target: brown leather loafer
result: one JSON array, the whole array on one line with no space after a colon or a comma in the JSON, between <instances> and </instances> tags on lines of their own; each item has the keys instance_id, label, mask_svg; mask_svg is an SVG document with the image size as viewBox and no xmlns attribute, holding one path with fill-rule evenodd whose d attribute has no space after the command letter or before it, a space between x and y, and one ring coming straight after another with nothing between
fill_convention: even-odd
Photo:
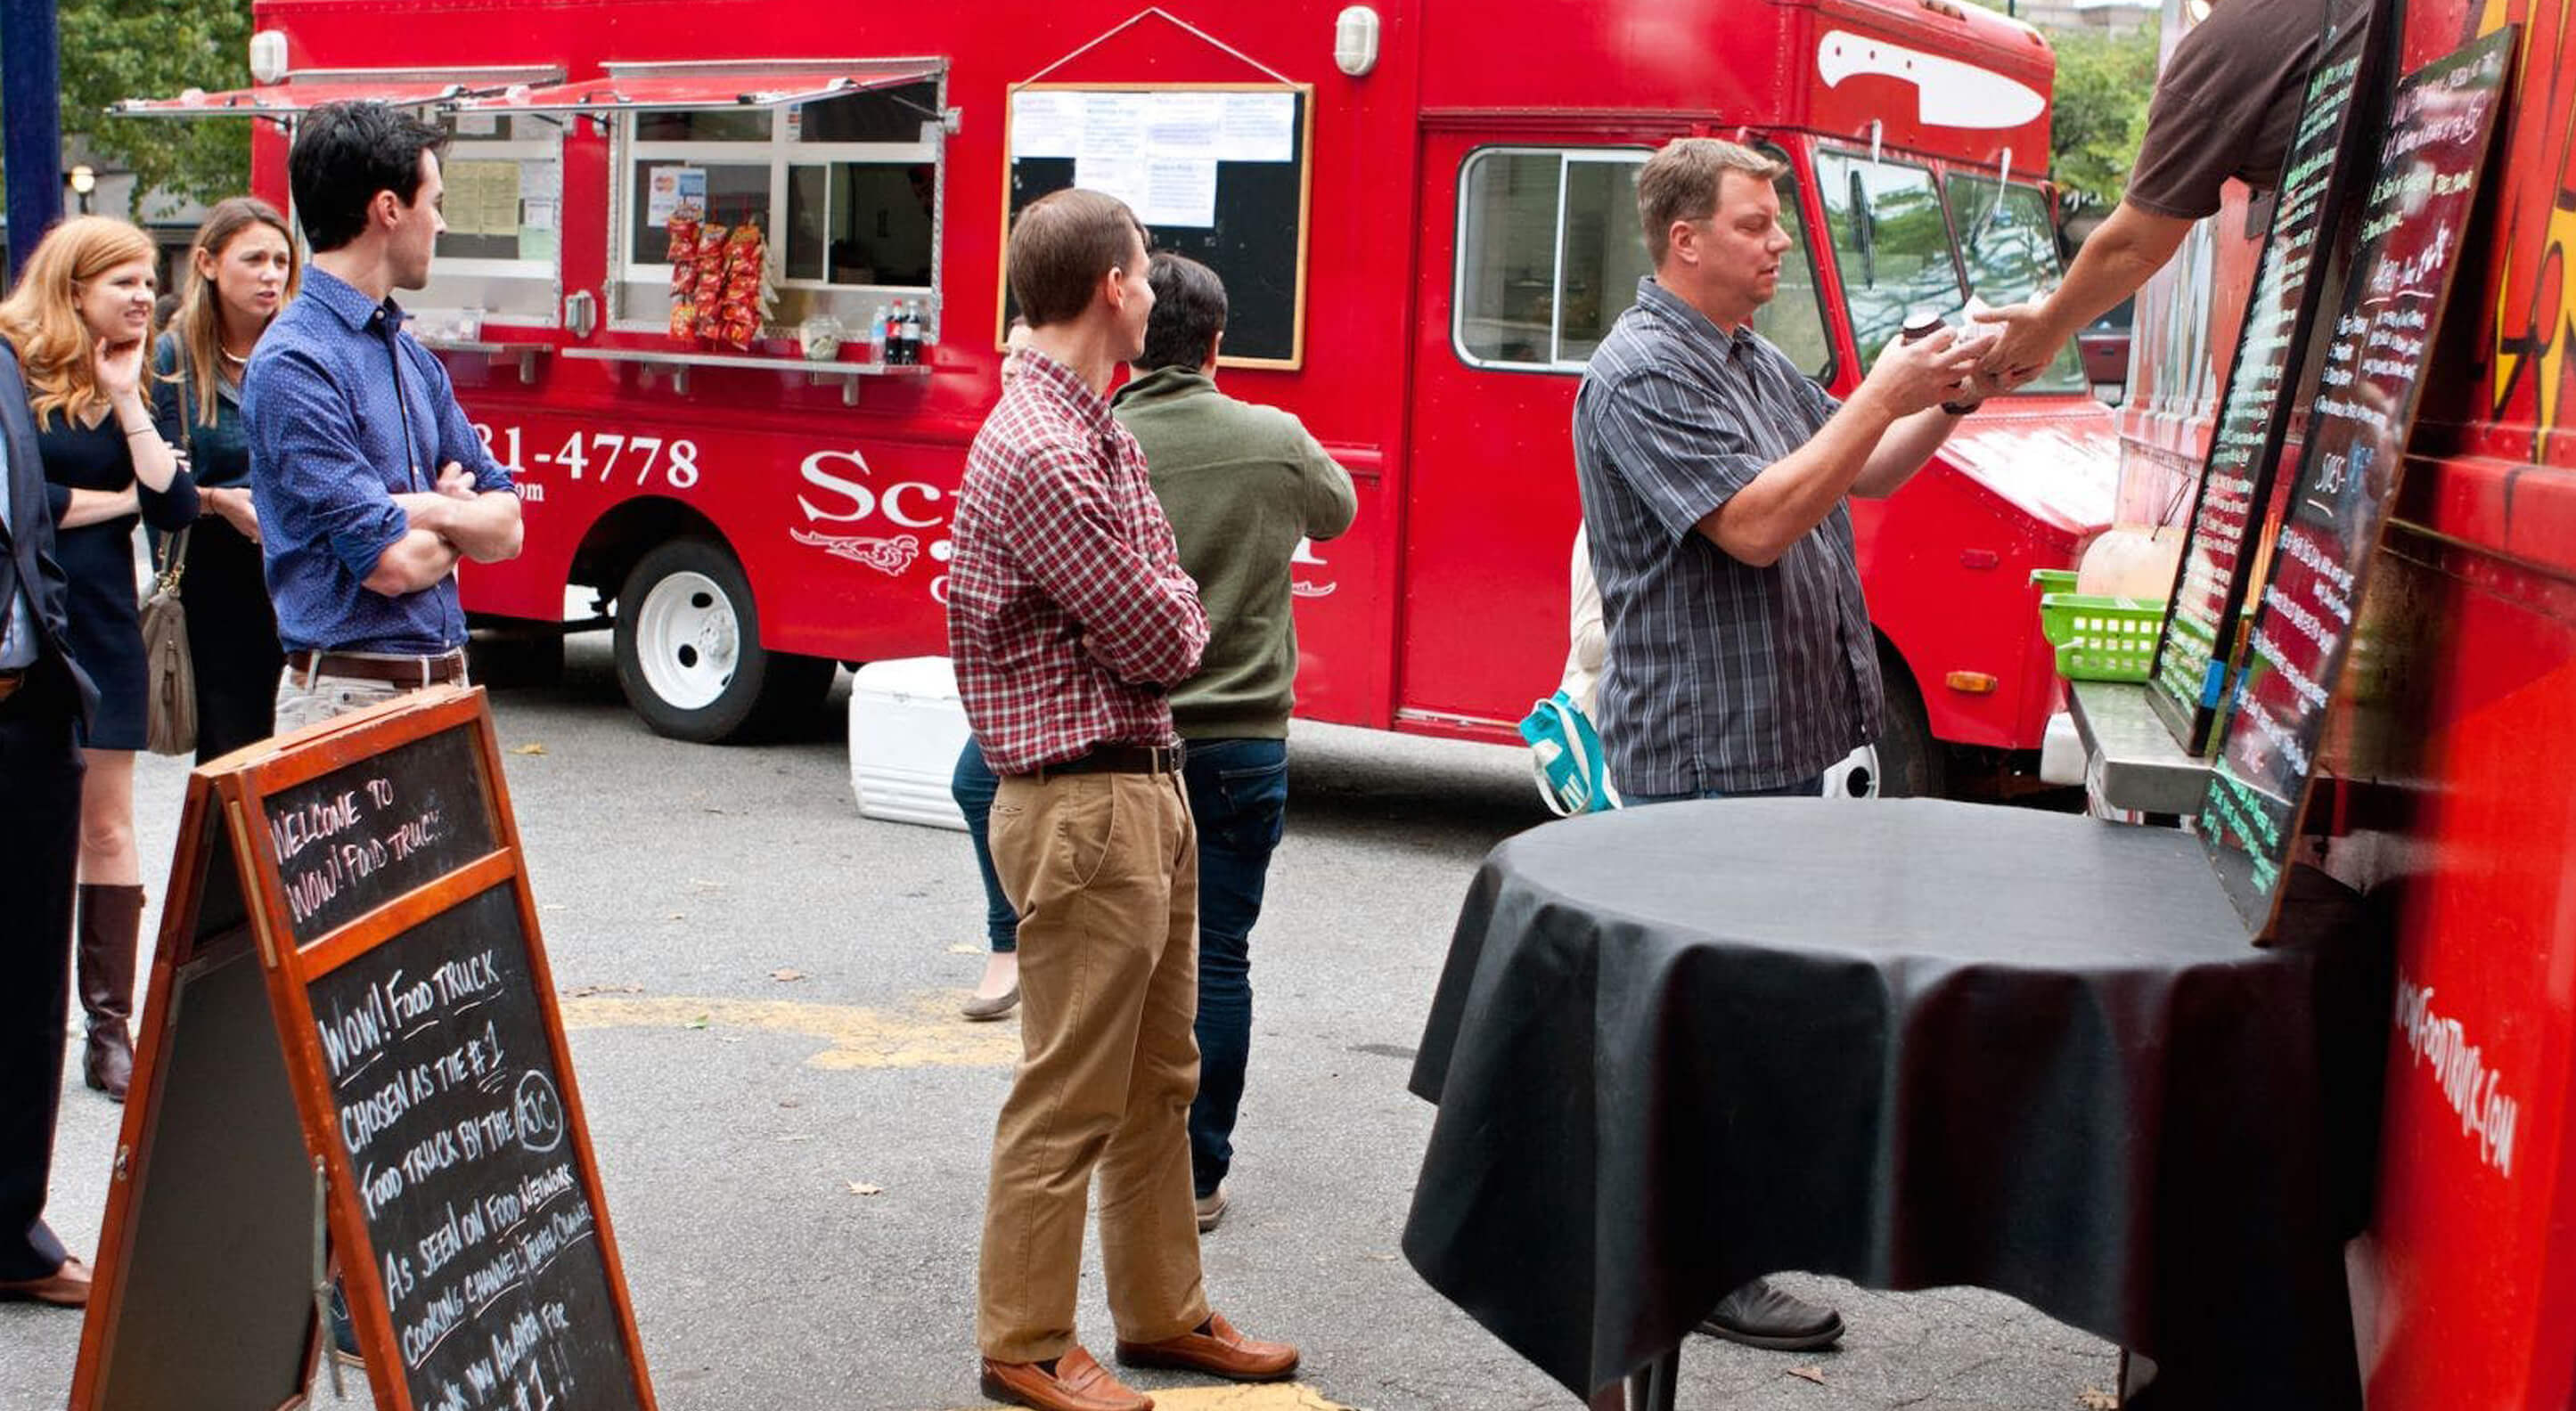
<instances>
[{"instance_id":1,"label":"brown leather loafer","mask_svg":"<svg viewBox=\"0 0 2576 1411\"><path fill-rule=\"evenodd\" d=\"M1009 1363L983 1358L981 1384L985 1396L996 1401L1048 1411L1152 1411L1153 1400L1120 1383L1083 1348L1075 1344L1059 1357L1053 1375L1038 1363Z\"/></svg>"},{"instance_id":2,"label":"brown leather loafer","mask_svg":"<svg viewBox=\"0 0 2576 1411\"><path fill-rule=\"evenodd\" d=\"M1301 1354L1289 1344L1255 1340L1242 1335L1220 1314L1212 1314L1204 1328L1154 1343L1117 1342L1115 1352L1117 1360L1124 1366L1198 1371L1235 1381L1258 1382L1281 1380L1295 1372Z\"/></svg>"},{"instance_id":3,"label":"brown leather loafer","mask_svg":"<svg viewBox=\"0 0 2576 1411\"><path fill-rule=\"evenodd\" d=\"M89 1300L93 1281L91 1273L84 1262L75 1257L67 1257L66 1262L51 1274L31 1280L0 1281L0 1301L30 1301L64 1307L83 1307Z\"/></svg>"}]
</instances>

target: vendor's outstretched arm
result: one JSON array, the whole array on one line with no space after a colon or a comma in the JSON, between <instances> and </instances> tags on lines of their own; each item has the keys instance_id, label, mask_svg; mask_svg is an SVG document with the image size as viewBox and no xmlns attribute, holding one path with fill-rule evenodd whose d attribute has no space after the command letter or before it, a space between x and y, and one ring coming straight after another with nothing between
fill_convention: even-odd
<instances>
[{"instance_id":1,"label":"vendor's outstretched arm","mask_svg":"<svg viewBox=\"0 0 2576 1411\"><path fill-rule=\"evenodd\" d=\"M2124 200L2089 237L2058 288L2042 299L1976 314L1978 322L2003 324L2001 336L1987 354L1982 365L1989 370L2028 373L2046 367L2077 331L2130 296L2170 259L2194 223L2191 219L2154 214Z\"/></svg>"}]
</instances>

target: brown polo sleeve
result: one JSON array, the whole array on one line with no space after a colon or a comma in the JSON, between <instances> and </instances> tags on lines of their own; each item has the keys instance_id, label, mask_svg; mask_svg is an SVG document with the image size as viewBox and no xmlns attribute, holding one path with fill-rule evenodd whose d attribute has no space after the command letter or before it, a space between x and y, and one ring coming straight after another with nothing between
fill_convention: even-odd
<instances>
[{"instance_id":1,"label":"brown polo sleeve","mask_svg":"<svg viewBox=\"0 0 2576 1411\"><path fill-rule=\"evenodd\" d=\"M2147 130L2123 200L2151 214L2194 220L2218 211L2223 182L2234 176L2263 191L2276 187L2298 119L2309 72L2318 52L2327 8L2317 0L2219 0L2209 17L2178 42L2151 100Z\"/></svg>"}]
</instances>

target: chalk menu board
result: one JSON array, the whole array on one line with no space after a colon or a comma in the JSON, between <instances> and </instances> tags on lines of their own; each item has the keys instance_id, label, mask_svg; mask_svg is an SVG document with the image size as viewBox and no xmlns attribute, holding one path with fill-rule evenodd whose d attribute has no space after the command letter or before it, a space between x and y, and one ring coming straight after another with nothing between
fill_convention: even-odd
<instances>
[{"instance_id":1,"label":"chalk menu board","mask_svg":"<svg viewBox=\"0 0 2576 1411\"><path fill-rule=\"evenodd\" d=\"M1023 84L1010 90L1004 230L1033 200L1076 185L1124 200L1153 234L1155 246L1207 264L1225 283L1229 307L1220 365L1292 368L1301 366L1312 129L1312 86L1278 84L1080 85ZM1000 302L1004 328L1016 308L1004 269Z\"/></svg>"},{"instance_id":2,"label":"chalk menu board","mask_svg":"<svg viewBox=\"0 0 2576 1411\"><path fill-rule=\"evenodd\" d=\"M326 1227L379 1411L650 1411L655 1406L601 1192L482 691L437 687L228 756L193 775L152 996L147 1005L125 1138L136 1176L121 1156L72 1406L78 1411L300 1404L320 1323L313 1300L329 1282L317 1262ZM258 1197L205 1195L207 1169L264 1171ZM221 1320L189 1311L217 1291L247 1283ZM265 1122L212 1123L206 1113L269 1112Z\"/></svg>"},{"instance_id":3,"label":"chalk menu board","mask_svg":"<svg viewBox=\"0 0 2576 1411\"><path fill-rule=\"evenodd\" d=\"M262 802L266 826L282 875L292 931L299 942L310 943L388 900L497 850L497 842L479 757L471 734L460 730L434 734L270 796Z\"/></svg>"},{"instance_id":4,"label":"chalk menu board","mask_svg":"<svg viewBox=\"0 0 2576 1411\"><path fill-rule=\"evenodd\" d=\"M2519 29L2509 26L2407 76L2395 93L2362 214L2361 239L2329 339L2310 428L2241 675L2232 696L2199 825L2231 900L2258 933L2268 934L2322 742L2327 711L2348 659L2355 613L2396 487L2426 365L2463 246Z\"/></svg>"},{"instance_id":5,"label":"chalk menu board","mask_svg":"<svg viewBox=\"0 0 2576 1411\"><path fill-rule=\"evenodd\" d=\"M2149 699L2187 753L2203 752L2234 652L2236 628L2248 583L2247 552L2261 527L2301 381L2325 289L2333 237L2343 227L2354 162L2346 161L2361 67L2360 46L2348 44L2356 56L2320 65L2311 75L2299 124L2287 153L2271 231L2261 256L2190 521L2190 531L2149 680Z\"/></svg>"},{"instance_id":6,"label":"chalk menu board","mask_svg":"<svg viewBox=\"0 0 2576 1411\"><path fill-rule=\"evenodd\" d=\"M513 888L504 882L435 914L310 983L307 991L335 1104L340 1143L374 1254L371 1272L384 1294L400 1365L416 1408L559 1405L640 1409L617 1296L602 1261L597 1214L568 1136L563 1086L539 1007Z\"/></svg>"}]
</instances>

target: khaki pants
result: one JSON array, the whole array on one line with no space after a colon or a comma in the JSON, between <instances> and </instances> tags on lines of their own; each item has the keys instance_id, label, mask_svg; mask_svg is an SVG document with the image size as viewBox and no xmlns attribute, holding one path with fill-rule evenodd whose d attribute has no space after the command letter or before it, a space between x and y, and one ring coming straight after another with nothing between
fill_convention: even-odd
<instances>
[{"instance_id":1,"label":"khaki pants","mask_svg":"<svg viewBox=\"0 0 2576 1411\"><path fill-rule=\"evenodd\" d=\"M1209 1316L1202 1286L1185 1120L1196 1089L1196 839L1181 774L1093 773L1003 778L991 809L990 840L996 870L1017 912L1024 1054L997 1125L981 1254L977 1336L983 1355L1004 1362L1045 1361L1072 1346L1087 1197L1096 1167L1106 1290L1119 1338L1157 1342L1194 1328Z\"/></svg>"},{"instance_id":2,"label":"khaki pants","mask_svg":"<svg viewBox=\"0 0 2576 1411\"><path fill-rule=\"evenodd\" d=\"M282 671L275 703L274 733L279 734L362 710L421 688L415 685L319 672L308 674L289 666ZM466 685L468 678L460 675L455 684Z\"/></svg>"}]
</instances>

